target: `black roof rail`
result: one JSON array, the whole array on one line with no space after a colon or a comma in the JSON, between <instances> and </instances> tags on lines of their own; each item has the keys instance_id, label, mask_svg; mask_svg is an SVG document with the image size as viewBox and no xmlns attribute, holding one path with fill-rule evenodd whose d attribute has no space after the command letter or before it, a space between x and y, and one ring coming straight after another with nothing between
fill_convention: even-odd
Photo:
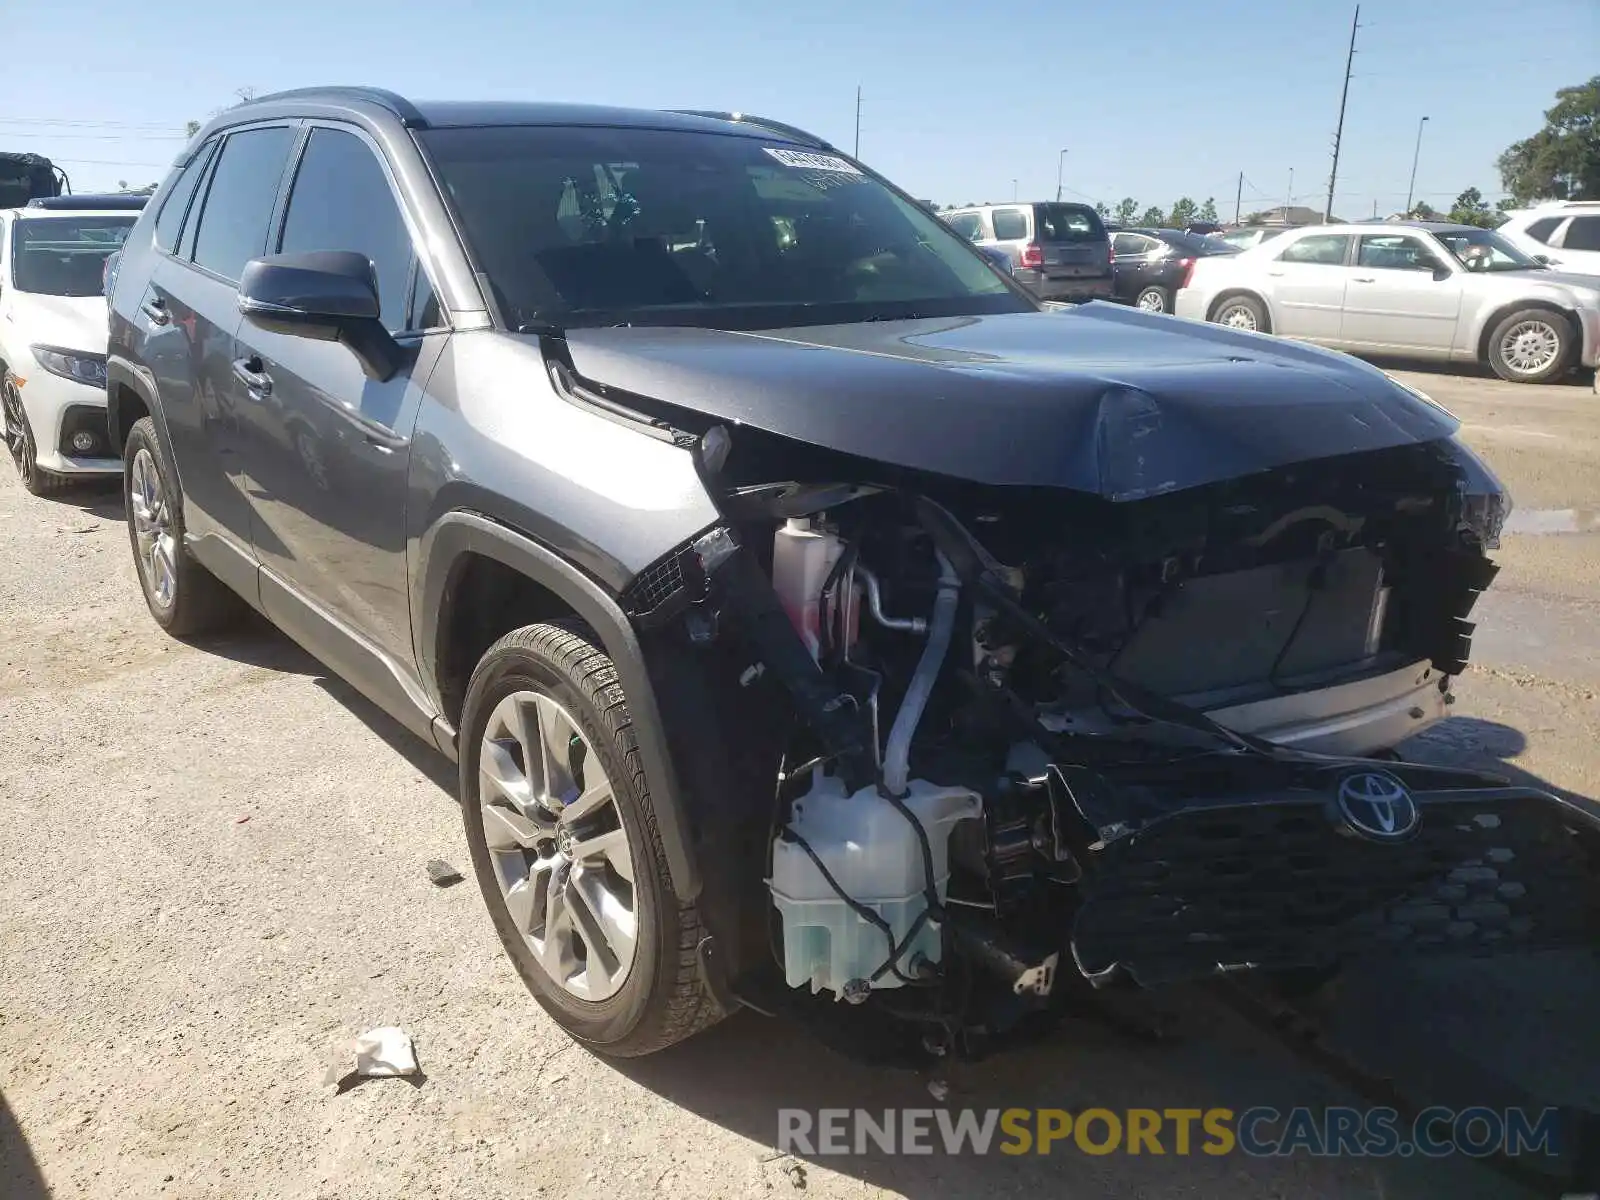
<instances>
[{"instance_id":1,"label":"black roof rail","mask_svg":"<svg viewBox=\"0 0 1600 1200\"><path fill-rule=\"evenodd\" d=\"M829 150L835 149L828 141L793 125L747 113L690 109L673 109L668 111L681 115L697 116L757 126L782 134L794 140Z\"/></svg>"},{"instance_id":2,"label":"black roof rail","mask_svg":"<svg viewBox=\"0 0 1600 1200\"><path fill-rule=\"evenodd\" d=\"M421 112L408 100L389 90L374 86L317 86L292 89L255 97L247 103L257 103L290 100L362 101L391 111L407 128L425 128L427 123Z\"/></svg>"}]
</instances>

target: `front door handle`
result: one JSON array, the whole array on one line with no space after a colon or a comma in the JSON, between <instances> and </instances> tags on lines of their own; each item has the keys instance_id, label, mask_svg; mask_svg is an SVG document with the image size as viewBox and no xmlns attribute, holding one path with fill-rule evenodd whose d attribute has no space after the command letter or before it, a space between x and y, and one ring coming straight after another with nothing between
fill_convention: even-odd
<instances>
[{"instance_id":1,"label":"front door handle","mask_svg":"<svg viewBox=\"0 0 1600 1200\"><path fill-rule=\"evenodd\" d=\"M243 384L251 398L260 400L271 393L273 385L270 375L265 372L264 365L258 355L235 360L232 367L234 377Z\"/></svg>"},{"instance_id":2,"label":"front door handle","mask_svg":"<svg viewBox=\"0 0 1600 1200\"><path fill-rule=\"evenodd\" d=\"M1278 278L1283 276L1286 273L1282 271L1267 271L1266 274L1270 277Z\"/></svg>"},{"instance_id":3,"label":"front door handle","mask_svg":"<svg viewBox=\"0 0 1600 1200\"><path fill-rule=\"evenodd\" d=\"M158 297L147 300L141 304L141 311L150 321L153 325L164 326L170 323L170 316L167 311L165 301Z\"/></svg>"},{"instance_id":4,"label":"front door handle","mask_svg":"<svg viewBox=\"0 0 1600 1200\"><path fill-rule=\"evenodd\" d=\"M1352 282L1359 283L1371 283L1375 282L1375 277L1352 277Z\"/></svg>"}]
</instances>

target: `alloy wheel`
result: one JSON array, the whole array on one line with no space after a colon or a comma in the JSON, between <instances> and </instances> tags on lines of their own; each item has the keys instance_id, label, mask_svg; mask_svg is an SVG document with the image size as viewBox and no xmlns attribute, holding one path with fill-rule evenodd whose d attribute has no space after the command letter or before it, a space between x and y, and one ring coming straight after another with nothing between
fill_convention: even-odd
<instances>
[{"instance_id":1,"label":"alloy wheel","mask_svg":"<svg viewBox=\"0 0 1600 1200\"><path fill-rule=\"evenodd\" d=\"M1218 314L1217 323L1230 328L1253 332L1257 330L1257 324L1254 314L1246 305L1232 305L1225 308Z\"/></svg>"},{"instance_id":2,"label":"alloy wheel","mask_svg":"<svg viewBox=\"0 0 1600 1200\"><path fill-rule=\"evenodd\" d=\"M130 504L139 554L139 567L153 601L162 609L170 608L175 598L177 582L176 567L176 539L173 532L170 506L154 459L148 449L140 448L133 461L131 471Z\"/></svg>"},{"instance_id":3,"label":"alloy wheel","mask_svg":"<svg viewBox=\"0 0 1600 1200\"><path fill-rule=\"evenodd\" d=\"M1542 320L1531 319L1519 322L1506 332L1502 338L1500 347L1502 359L1513 372L1524 375L1538 374L1552 366L1561 351L1561 340L1558 332L1550 323Z\"/></svg>"},{"instance_id":4,"label":"alloy wheel","mask_svg":"<svg viewBox=\"0 0 1600 1200\"><path fill-rule=\"evenodd\" d=\"M35 467L33 450L19 391L11 379L6 379L0 392L0 402L3 406L3 418L4 440L20 477L25 484L31 479Z\"/></svg>"},{"instance_id":5,"label":"alloy wheel","mask_svg":"<svg viewBox=\"0 0 1600 1200\"><path fill-rule=\"evenodd\" d=\"M1166 310L1165 298L1159 290L1152 288L1144 291L1137 298L1137 307L1144 311L1163 314Z\"/></svg>"},{"instance_id":6,"label":"alloy wheel","mask_svg":"<svg viewBox=\"0 0 1600 1200\"><path fill-rule=\"evenodd\" d=\"M492 711L482 737L479 762L479 798L485 842L509 917L546 974L567 993L581 1000L602 1001L616 994L631 973L639 929L632 847L610 783L596 754L570 714L548 695L524 689L503 698Z\"/></svg>"}]
</instances>

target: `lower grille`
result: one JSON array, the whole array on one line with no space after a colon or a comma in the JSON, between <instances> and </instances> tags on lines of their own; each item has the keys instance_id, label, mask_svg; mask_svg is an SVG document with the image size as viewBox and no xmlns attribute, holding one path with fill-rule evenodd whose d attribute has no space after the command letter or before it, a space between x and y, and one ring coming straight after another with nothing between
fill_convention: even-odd
<instances>
[{"instance_id":1,"label":"lower grille","mask_svg":"<svg viewBox=\"0 0 1600 1200\"><path fill-rule=\"evenodd\" d=\"M1475 954L1538 949L1600 940L1600 863L1593 830L1568 828L1584 821L1541 792L1496 788L1489 792L1417 794L1422 819L1417 835L1401 843L1374 843L1343 833L1320 797L1179 812L1104 847L1083 887L1072 940L1081 969L1092 975L1118 965L1144 984L1210 975L1223 966L1291 967L1387 953L1414 954L1435 951Z\"/></svg>"}]
</instances>

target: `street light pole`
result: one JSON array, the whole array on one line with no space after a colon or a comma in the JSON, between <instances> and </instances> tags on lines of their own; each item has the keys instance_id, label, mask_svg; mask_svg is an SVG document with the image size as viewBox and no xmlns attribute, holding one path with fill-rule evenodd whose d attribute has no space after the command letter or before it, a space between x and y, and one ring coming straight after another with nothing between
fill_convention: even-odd
<instances>
[{"instance_id":1,"label":"street light pole","mask_svg":"<svg viewBox=\"0 0 1600 1200\"><path fill-rule=\"evenodd\" d=\"M1056 198L1058 203L1062 200L1064 159L1069 150L1063 149L1059 151L1058 160L1058 184Z\"/></svg>"},{"instance_id":2,"label":"street light pole","mask_svg":"<svg viewBox=\"0 0 1600 1200\"><path fill-rule=\"evenodd\" d=\"M1422 116L1419 122L1410 181L1404 213L1408 216L1412 210L1412 201L1420 152L1420 145L1424 126L1429 119L1429 116Z\"/></svg>"},{"instance_id":3,"label":"street light pole","mask_svg":"<svg viewBox=\"0 0 1600 1200\"><path fill-rule=\"evenodd\" d=\"M1018 189L1018 181L1015 177L1013 180L1013 201L1017 202L1019 198Z\"/></svg>"}]
</instances>

